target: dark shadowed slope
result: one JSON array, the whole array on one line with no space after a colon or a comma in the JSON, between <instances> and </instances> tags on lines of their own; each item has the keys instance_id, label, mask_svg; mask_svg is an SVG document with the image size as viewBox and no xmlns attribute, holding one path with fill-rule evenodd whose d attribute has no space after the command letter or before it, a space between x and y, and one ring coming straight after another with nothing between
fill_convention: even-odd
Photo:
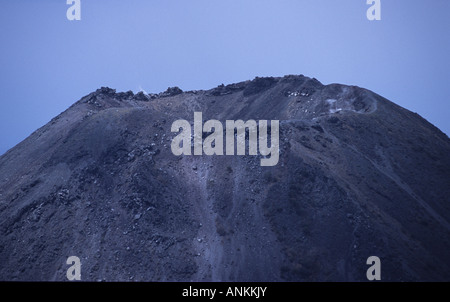
<instances>
[{"instance_id":1,"label":"dark shadowed slope","mask_svg":"<svg viewBox=\"0 0 450 302\"><path fill-rule=\"evenodd\" d=\"M157 95L119 93L104 87L83 98L0 158L0 280L66 280L66 259L73 255L80 257L82 264L82 280L209 281L303 281L366 281L367 257L374 255L381 258L383 281L450 281L450 226L450 140L446 135L422 118L370 91L357 87L334 84L325 86L316 80L301 76L287 76L282 78L261 78L204 91L183 92L175 87ZM170 150L171 140L176 134L170 131L171 123L179 118L193 122L195 110L203 112L203 120L280 120L280 159L275 167L260 167L260 156L174 156Z\"/></svg>"}]
</instances>

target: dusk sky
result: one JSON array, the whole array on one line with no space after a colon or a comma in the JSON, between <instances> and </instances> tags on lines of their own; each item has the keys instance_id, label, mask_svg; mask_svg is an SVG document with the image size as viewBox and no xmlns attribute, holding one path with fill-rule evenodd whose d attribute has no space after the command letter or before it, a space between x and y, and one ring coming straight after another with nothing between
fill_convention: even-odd
<instances>
[{"instance_id":1,"label":"dusk sky","mask_svg":"<svg viewBox=\"0 0 450 302\"><path fill-rule=\"evenodd\" d=\"M370 7L365 0L279 0L275 1L253 0L229 1L203 0L127 0L81 0L81 21L68 21L66 0L0 0L0 154L4 153L82 97L104 85L122 91L143 89L148 92L158 93L170 86L179 86L182 90L209 89L223 83L228 84L252 79L256 76L283 76L289 74L300 74L316 78L324 84L337 83L360 86L371 90L404 107L419 114L450 136L450 0L381 0L381 21L368 21L366 11Z\"/></svg>"}]
</instances>

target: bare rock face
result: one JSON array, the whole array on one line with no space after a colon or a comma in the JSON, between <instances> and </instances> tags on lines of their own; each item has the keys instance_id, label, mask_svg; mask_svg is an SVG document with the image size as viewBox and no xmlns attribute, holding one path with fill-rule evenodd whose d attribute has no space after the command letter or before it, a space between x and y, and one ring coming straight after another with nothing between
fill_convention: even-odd
<instances>
[{"instance_id":1,"label":"bare rock face","mask_svg":"<svg viewBox=\"0 0 450 302\"><path fill-rule=\"evenodd\" d=\"M367 257L376 255L381 259L382 281L450 281L450 141L447 136L418 115L398 106L370 91L357 87L334 84L325 86L315 79L299 76L286 76L282 78L257 78L252 81L220 86L207 91L183 91L176 87L159 94L123 92L102 88L84 97L0 158L0 280L66 280L67 258L74 255L80 258L82 265L82 280L143 281L366 281ZM280 157L277 166L265 167L260 165L260 156L175 156L171 151L171 124L180 118L193 122L194 112L203 112L203 120L280 120Z\"/></svg>"}]
</instances>

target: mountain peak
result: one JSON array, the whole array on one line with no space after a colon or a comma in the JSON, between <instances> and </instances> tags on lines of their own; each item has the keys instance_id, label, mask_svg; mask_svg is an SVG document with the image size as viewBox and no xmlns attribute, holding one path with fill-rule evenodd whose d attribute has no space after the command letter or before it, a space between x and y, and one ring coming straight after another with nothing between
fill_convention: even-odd
<instances>
[{"instance_id":1,"label":"mountain peak","mask_svg":"<svg viewBox=\"0 0 450 302\"><path fill-rule=\"evenodd\" d=\"M73 254L81 259L83 280L146 281L365 281L368 256L380 257L384 281L450 281L449 241L450 199L450 139L421 117L364 88L337 84L323 85L318 80L300 75L290 75L282 77L257 77L252 80L220 86L207 90L184 91L175 86L157 94L122 92L104 86L87 95L0 157L0 260L0 280L66 280L66 259ZM228 121L279 121L279 162L273 167L260 166L261 155L228 155L175 155L171 150L172 141L179 133L173 132L172 125L176 120L185 120L187 125L193 125L195 113L202 113L202 127L209 119L224 124ZM202 131L202 144L212 133Z\"/></svg>"}]
</instances>

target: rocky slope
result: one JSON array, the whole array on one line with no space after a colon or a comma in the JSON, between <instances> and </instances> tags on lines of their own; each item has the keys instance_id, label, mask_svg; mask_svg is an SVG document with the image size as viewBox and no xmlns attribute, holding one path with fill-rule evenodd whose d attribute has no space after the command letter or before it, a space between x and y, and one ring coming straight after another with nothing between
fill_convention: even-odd
<instances>
[{"instance_id":1,"label":"rocky slope","mask_svg":"<svg viewBox=\"0 0 450 302\"><path fill-rule=\"evenodd\" d=\"M140 281L366 281L367 257L374 255L381 258L382 281L450 281L450 139L424 119L366 89L335 84L323 86L319 81L302 76L286 76L281 78L261 78L204 91L183 92L176 87L159 94L119 93L109 88L102 88L84 97L0 158L0 280L66 280L67 258L75 254L82 260L82 280ZM274 167L260 167L260 156L174 156L171 151L171 122L182 119L192 122L195 110L203 113L203 120L280 120L280 160Z\"/></svg>"}]
</instances>

